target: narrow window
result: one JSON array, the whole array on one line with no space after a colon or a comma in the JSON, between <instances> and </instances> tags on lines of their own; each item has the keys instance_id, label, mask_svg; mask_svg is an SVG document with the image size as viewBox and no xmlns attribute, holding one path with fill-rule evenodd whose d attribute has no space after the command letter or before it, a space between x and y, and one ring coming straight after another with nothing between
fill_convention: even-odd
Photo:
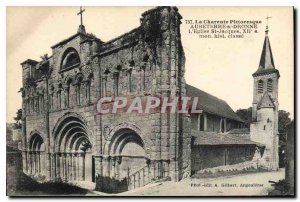
<instances>
[{"instance_id":1,"label":"narrow window","mask_svg":"<svg viewBox=\"0 0 300 202\"><path fill-rule=\"evenodd\" d=\"M267 91L271 93L272 93L273 89L273 80L272 79L268 79L267 82Z\"/></svg>"},{"instance_id":2,"label":"narrow window","mask_svg":"<svg viewBox=\"0 0 300 202\"><path fill-rule=\"evenodd\" d=\"M223 119L221 119L221 132L224 133L225 131L225 123Z\"/></svg>"},{"instance_id":3,"label":"narrow window","mask_svg":"<svg viewBox=\"0 0 300 202\"><path fill-rule=\"evenodd\" d=\"M203 114L199 114L199 131L204 131L204 115Z\"/></svg>"},{"instance_id":4,"label":"narrow window","mask_svg":"<svg viewBox=\"0 0 300 202\"><path fill-rule=\"evenodd\" d=\"M119 64L116 69L116 70L113 75L114 77L114 96L118 96L119 83L119 79L121 68L121 67Z\"/></svg>"},{"instance_id":5,"label":"narrow window","mask_svg":"<svg viewBox=\"0 0 300 202\"><path fill-rule=\"evenodd\" d=\"M37 95L36 98L36 111L39 112L39 95Z\"/></svg>"},{"instance_id":6,"label":"narrow window","mask_svg":"<svg viewBox=\"0 0 300 202\"><path fill-rule=\"evenodd\" d=\"M259 80L257 89L258 93L263 93L263 88L264 82L261 80Z\"/></svg>"},{"instance_id":7,"label":"narrow window","mask_svg":"<svg viewBox=\"0 0 300 202\"><path fill-rule=\"evenodd\" d=\"M107 68L104 72L103 81L103 88L104 96L107 96L107 87L108 77L110 72Z\"/></svg>"}]
</instances>

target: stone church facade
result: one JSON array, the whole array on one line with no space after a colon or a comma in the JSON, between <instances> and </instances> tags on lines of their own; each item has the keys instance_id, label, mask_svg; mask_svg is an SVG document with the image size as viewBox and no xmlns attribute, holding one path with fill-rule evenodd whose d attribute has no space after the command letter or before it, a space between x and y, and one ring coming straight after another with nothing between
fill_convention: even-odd
<instances>
[{"instance_id":1,"label":"stone church facade","mask_svg":"<svg viewBox=\"0 0 300 202\"><path fill-rule=\"evenodd\" d=\"M140 27L108 42L104 42L90 34L86 33L84 25L80 25L76 34L52 46L52 55L39 62L29 59L22 63L23 73L23 86L22 90L23 102L23 158L24 172L31 174L43 174L50 180L62 179L66 181L80 180L93 181L96 175L113 177L118 179L128 177L136 183L142 183L135 178L143 179L144 184L149 182L153 179L169 177L176 182L189 174L190 166L190 133L186 131L190 120L186 117L176 114L164 114L154 111L150 114L140 115L123 113L100 115L96 113L95 104L99 98L110 96L144 97L152 95L159 96L177 96L185 94L184 67L185 59L180 37L180 15L176 7L161 7L148 11L142 15Z\"/></svg>"},{"instance_id":2,"label":"stone church facade","mask_svg":"<svg viewBox=\"0 0 300 202\"><path fill-rule=\"evenodd\" d=\"M185 67L185 58L180 35L181 16L176 7L158 7L142 14L141 23L139 27L121 36L107 42L103 42L95 36L86 32L84 25L80 25L76 34L52 46L52 54L49 58L46 54L40 61L28 59L21 64L23 72L22 103L23 114L22 123L22 142L23 172L29 175L39 175L46 176L46 180L81 181L95 182L96 175L119 180L128 178L128 185L132 188L143 186L157 179L169 179L173 181L178 181L191 175L192 167L199 168L193 158L197 158L198 146L215 150L215 147L207 147L211 143L193 145L200 142L211 133L224 135L237 128L242 128L244 123L233 111L227 103L200 90L186 84L184 77ZM149 96L164 97L197 96L201 97L197 108L203 110L201 114L192 116L184 114L173 113L161 113L155 109L148 114L129 114L121 111L105 115L97 113L95 105L100 98L125 96L130 99L137 97L145 98ZM243 136L240 141L230 142L234 146L253 147L267 143L268 133L262 141L254 134L261 134L256 128L260 127L259 119L255 119L255 114L254 119L259 126L251 126L251 138L247 142ZM259 106L256 114L262 113L264 106ZM279 124L275 121L278 114L273 114L273 124ZM268 106L267 113L279 109L275 107L270 111ZM277 93L271 95L276 97ZM219 146L224 147L220 142Z\"/></svg>"}]
</instances>

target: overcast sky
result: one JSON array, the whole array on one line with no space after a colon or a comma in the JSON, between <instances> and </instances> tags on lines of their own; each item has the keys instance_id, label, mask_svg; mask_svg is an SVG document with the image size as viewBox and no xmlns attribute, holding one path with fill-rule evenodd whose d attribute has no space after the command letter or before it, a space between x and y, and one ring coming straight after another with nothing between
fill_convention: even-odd
<instances>
[{"instance_id":1,"label":"overcast sky","mask_svg":"<svg viewBox=\"0 0 300 202\"><path fill-rule=\"evenodd\" d=\"M253 81L252 74L257 70L264 39L265 18L268 15L272 17L269 23L270 30L269 35L276 68L280 71L281 76L279 82L279 108L290 112L293 118L294 104L293 37L292 7L236 7L232 8L186 7L179 7L179 11L183 17L181 28L181 36L186 58L186 71L185 78L188 83L224 100L235 110L250 107L252 103L253 87ZM80 20L77 14L79 7L7 7L7 122L12 122L18 108L21 108L21 96L18 92L22 80L20 63L28 59L40 60L40 56L46 53L52 54L50 47L60 41L76 33ZM83 21L87 32L94 34L103 41L107 41L133 29L139 26L141 14L150 7L85 7L86 11L83 17ZM187 34L189 26L185 23L185 19L212 20L260 20L264 21L258 28L259 33L246 36L244 39L201 39L196 35Z\"/></svg>"}]
</instances>

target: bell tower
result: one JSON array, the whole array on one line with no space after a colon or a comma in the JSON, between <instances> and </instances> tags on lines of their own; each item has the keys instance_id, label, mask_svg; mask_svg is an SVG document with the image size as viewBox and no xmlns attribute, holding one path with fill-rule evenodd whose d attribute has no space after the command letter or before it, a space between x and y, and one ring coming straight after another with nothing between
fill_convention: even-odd
<instances>
[{"instance_id":1,"label":"bell tower","mask_svg":"<svg viewBox=\"0 0 300 202\"><path fill-rule=\"evenodd\" d=\"M254 80L253 93L252 116L252 122L250 128L250 134L251 140L264 144L265 146L261 153L260 165L270 170L278 170L278 102L278 81L280 76L279 72L275 67L270 43L269 36L269 29L266 25L265 38L258 68L256 72L252 74Z\"/></svg>"}]
</instances>

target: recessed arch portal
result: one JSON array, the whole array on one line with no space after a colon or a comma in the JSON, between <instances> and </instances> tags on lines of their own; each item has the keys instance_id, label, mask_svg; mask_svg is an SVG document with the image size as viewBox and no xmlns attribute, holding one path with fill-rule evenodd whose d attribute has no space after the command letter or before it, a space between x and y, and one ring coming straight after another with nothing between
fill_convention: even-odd
<instances>
[{"instance_id":1,"label":"recessed arch portal","mask_svg":"<svg viewBox=\"0 0 300 202\"><path fill-rule=\"evenodd\" d=\"M111 136L110 140L106 142L105 148L105 152L111 157L110 164L110 176L121 180L122 179L146 166L148 158L147 157L145 148L145 144L143 140L141 135L142 133L140 129L132 125L127 124L123 125L121 124L114 128L111 132Z\"/></svg>"},{"instance_id":2,"label":"recessed arch portal","mask_svg":"<svg viewBox=\"0 0 300 202\"><path fill-rule=\"evenodd\" d=\"M28 154L29 168L31 174L34 175L44 175L45 173L45 146L44 141L42 137L39 133L35 131L36 132L32 132L32 134L29 140L29 150Z\"/></svg>"},{"instance_id":3,"label":"recessed arch portal","mask_svg":"<svg viewBox=\"0 0 300 202\"><path fill-rule=\"evenodd\" d=\"M89 180L91 172L88 166L91 162L85 162L90 159L92 151L92 143L90 139L90 134L86 123L83 118L79 115L74 113L68 113L60 119L56 125L53 130L54 138L54 149L56 161L56 167L58 171L57 173L58 177L66 181L78 181Z\"/></svg>"}]
</instances>

